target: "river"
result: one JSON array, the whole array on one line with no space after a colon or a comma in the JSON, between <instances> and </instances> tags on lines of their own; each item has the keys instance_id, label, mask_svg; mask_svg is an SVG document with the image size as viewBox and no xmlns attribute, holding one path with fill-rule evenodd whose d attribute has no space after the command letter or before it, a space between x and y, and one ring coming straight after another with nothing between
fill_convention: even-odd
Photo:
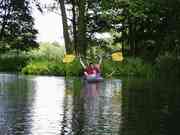
<instances>
[{"instance_id":1,"label":"river","mask_svg":"<svg viewBox=\"0 0 180 135\"><path fill-rule=\"evenodd\" d=\"M79 78L71 78L48 76L29 76L21 75L0 73L0 135L167 135L171 134L173 135L177 134L179 125L178 125L180 118L180 85L177 81L165 80L149 80L137 78L108 79L98 83L88 83Z\"/></svg>"}]
</instances>

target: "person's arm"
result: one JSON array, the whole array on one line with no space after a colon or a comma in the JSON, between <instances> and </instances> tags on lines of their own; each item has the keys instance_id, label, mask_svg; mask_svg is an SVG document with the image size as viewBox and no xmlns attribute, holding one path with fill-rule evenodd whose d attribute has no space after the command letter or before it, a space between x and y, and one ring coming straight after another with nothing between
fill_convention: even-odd
<instances>
[{"instance_id":1,"label":"person's arm","mask_svg":"<svg viewBox=\"0 0 180 135\"><path fill-rule=\"evenodd\" d=\"M84 75L87 76L88 76L88 74L85 70Z\"/></svg>"},{"instance_id":2,"label":"person's arm","mask_svg":"<svg viewBox=\"0 0 180 135\"><path fill-rule=\"evenodd\" d=\"M81 58L80 57L80 62L83 68L85 69L86 67Z\"/></svg>"},{"instance_id":3,"label":"person's arm","mask_svg":"<svg viewBox=\"0 0 180 135\"><path fill-rule=\"evenodd\" d=\"M102 56L99 56L100 60L99 58L99 63L97 64L101 65L102 61Z\"/></svg>"}]
</instances>

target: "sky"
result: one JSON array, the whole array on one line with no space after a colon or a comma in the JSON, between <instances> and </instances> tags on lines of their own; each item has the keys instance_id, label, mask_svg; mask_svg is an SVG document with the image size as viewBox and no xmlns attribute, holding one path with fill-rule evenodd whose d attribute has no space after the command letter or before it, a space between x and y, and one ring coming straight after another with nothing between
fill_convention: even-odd
<instances>
[{"instance_id":1,"label":"sky","mask_svg":"<svg viewBox=\"0 0 180 135\"><path fill-rule=\"evenodd\" d=\"M62 44L64 43L63 38L63 32L62 25L61 16L55 13L51 12L47 12L43 13L43 14L38 11L36 10L38 9L33 9L33 15L35 19L35 28L38 30L39 34L37 36L37 41L40 42L60 42L58 43ZM46 4L50 3L51 0L41 0L42 3Z\"/></svg>"},{"instance_id":2,"label":"sky","mask_svg":"<svg viewBox=\"0 0 180 135\"><path fill-rule=\"evenodd\" d=\"M63 33L62 21L61 16L60 14L55 13L48 11L50 12L44 12L43 14L36 10L38 9L34 8L33 11L33 15L35 19L35 28L38 30L39 34L37 36L37 41L40 42L59 42L60 44L64 44ZM96 38L102 39L105 38L111 38L111 37L110 33L105 33L101 34L95 34ZM53 1L51 0L38 0L43 4L49 4Z\"/></svg>"}]
</instances>

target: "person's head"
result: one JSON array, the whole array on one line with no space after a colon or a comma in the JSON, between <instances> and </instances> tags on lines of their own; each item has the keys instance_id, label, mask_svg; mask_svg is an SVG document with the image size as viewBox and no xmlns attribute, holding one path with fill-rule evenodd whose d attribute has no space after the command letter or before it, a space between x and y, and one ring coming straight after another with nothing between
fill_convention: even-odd
<instances>
[{"instance_id":1,"label":"person's head","mask_svg":"<svg viewBox=\"0 0 180 135\"><path fill-rule=\"evenodd\" d=\"M94 68L94 66L92 62L91 64L90 62L89 67Z\"/></svg>"}]
</instances>

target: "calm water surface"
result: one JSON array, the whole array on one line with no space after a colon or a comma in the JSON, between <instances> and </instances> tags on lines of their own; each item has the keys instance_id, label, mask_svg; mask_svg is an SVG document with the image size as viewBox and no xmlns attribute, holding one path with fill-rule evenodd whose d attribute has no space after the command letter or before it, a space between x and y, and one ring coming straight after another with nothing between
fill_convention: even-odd
<instances>
[{"instance_id":1,"label":"calm water surface","mask_svg":"<svg viewBox=\"0 0 180 135\"><path fill-rule=\"evenodd\" d=\"M174 135L178 133L180 126L180 86L178 81L172 81L168 80L164 81L152 81L140 79L110 79L100 83L85 83L82 79L78 78L49 77L47 76L26 76L11 74L0 74L0 135Z\"/></svg>"}]
</instances>

